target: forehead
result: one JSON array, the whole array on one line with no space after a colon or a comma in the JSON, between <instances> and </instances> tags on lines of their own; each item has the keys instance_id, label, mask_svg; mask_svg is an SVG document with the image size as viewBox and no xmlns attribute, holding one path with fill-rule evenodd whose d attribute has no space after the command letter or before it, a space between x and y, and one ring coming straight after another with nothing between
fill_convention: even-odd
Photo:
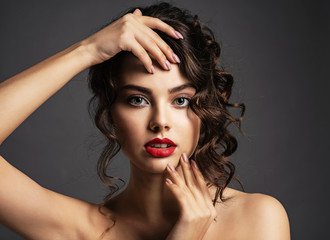
<instances>
[{"instance_id":1,"label":"forehead","mask_svg":"<svg viewBox=\"0 0 330 240\"><path fill-rule=\"evenodd\" d=\"M152 59L154 68L155 68L155 73L153 74L148 73L145 67L141 61L136 57L131 54L126 56L122 63L121 72L120 77L118 81L118 86L119 88L126 85L131 84L137 85L153 89L159 90L164 89L166 90L175 87L179 85L185 84L191 82L180 72L178 64L171 63L172 69L169 71L164 69L160 66L156 60Z\"/></svg>"}]
</instances>

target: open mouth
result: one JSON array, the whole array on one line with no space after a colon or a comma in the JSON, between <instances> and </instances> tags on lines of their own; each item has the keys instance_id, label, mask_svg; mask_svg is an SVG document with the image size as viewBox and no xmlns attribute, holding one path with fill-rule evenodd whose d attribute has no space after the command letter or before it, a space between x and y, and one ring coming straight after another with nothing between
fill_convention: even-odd
<instances>
[{"instance_id":1,"label":"open mouth","mask_svg":"<svg viewBox=\"0 0 330 240\"><path fill-rule=\"evenodd\" d=\"M149 145L148 147L155 148L168 148L173 146L174 145L162 144L151 144L153 145Z\"/></svg>"},{"instance_id":2,"label":"open mouth","mask_svg":"<svg viewBox=\"0 0 330 240\"><path fill-rule=\"evenodd\" d=\"M162 139L156 138L152 140L145 144L145 149L151 156L159 158L163 157L167 157L169 156L175 151L176 147L175 143L170 140L171 139L166 138Z\"/></svg>"}]
</instances>

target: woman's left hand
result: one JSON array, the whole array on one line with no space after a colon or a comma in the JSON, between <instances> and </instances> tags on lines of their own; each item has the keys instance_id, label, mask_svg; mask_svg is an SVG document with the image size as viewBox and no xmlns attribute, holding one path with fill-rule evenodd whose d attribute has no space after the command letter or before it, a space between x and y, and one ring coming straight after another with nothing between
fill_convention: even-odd
<instances>
[{"instance_id":1,"label":"woman's left hand","mask_svg":"<svg viewBox=\"0 0 330 240\"><path fill-rule=\"evenodd\" d=\"M166 240L201 240L204 236L216 216L216 210L212 203L212 199L203 177L196 164L195 161L191 160L192 164L190 164L186 154L182 154L180 161L184 176L181 176L178 171L171 169L170 164L166 167L173 181L167 178L166 183L176 198L179 204L180 210L179 218L167 237Z\"/></svg>"}]
</instances>

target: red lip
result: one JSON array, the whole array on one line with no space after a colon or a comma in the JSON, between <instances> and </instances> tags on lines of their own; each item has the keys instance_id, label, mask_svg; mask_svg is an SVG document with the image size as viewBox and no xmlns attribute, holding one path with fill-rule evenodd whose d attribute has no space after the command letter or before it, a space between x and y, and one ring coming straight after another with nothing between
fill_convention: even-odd
<instances>
[{"instance_id":1,"label":"red lip","mask_svg":"<svg viewBox=\"0 0 330 240\"><path fill-rule=\"evenodd\" d=\"M171 155L175 150L176 149L176 145L174 142L167 138L159 139L160 138L156 138L152 140L145 144L145 149L148 153L154 157L167 157ZM165 144L170 145L170 147L162 148L150 147L154 144Z\"/></svg>"},{"instance_id":2,"label":"red lip","mask_svg":"<svg viewBox=\"0 0 330 240\"><path fill-rule=\"evenodd\" d=\"M159 139L161 138L156 138L152 140L145 144L145 146L149 146L155 144L167 144L169 145L176 146L176 144L174 142L167 138Z\"/></svg>"}]
</instances>

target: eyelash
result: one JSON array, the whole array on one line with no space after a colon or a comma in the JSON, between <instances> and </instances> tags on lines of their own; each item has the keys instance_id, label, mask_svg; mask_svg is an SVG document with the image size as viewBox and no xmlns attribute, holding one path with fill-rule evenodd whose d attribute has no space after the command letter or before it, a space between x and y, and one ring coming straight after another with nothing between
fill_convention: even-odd
<instances>
[{"instance_id":1,"label":"eyelash","mask_svg":"<svg viewBox=\"0 0 330 240\"><path fill-rule=\"evenodd\" d=\"M132 103L133 100L139 98L140 98L147 103L149 102L145 99L145 97L138 95L134 95L136 96L130 96L127 101L128 101L129 104L135 107L139 107L143 106L140 104L136 104ZM180 108L188 107L191 99L187 97L181 96L182 97L177 97L173 102L177 101L179 99L184 99L186 102L186 104L178 105Z\"/></svg>"}]
</instances>

